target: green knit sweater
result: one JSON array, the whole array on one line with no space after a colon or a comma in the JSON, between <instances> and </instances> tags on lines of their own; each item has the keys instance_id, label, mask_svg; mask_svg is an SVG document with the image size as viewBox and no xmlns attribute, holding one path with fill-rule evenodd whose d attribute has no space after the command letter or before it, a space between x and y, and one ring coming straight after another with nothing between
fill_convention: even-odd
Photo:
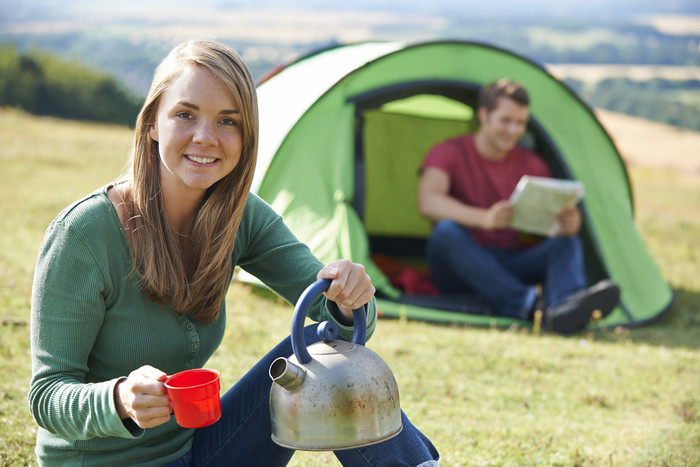
<instances>
[{"instance_id":1,"label":"green knit sweater","mask_svg":"<svg viewBox=\"0 0 700 467\"><path fill-rule=\"evenodd\" d=\"M42 465L161 465L181 457L190 449L194 430L179 427L172 416L167 424L145 430L119 418L114 401L114 389L117 382L139 367L148 364L169 374L191 368L203 367L222 341L226 324L225 302L221 306L220 318L208 326L175 312L169 305L148 302L133 273L128 244L115 208L107 196L106 186L63 210L48 228L39 255L34 278L31 312L32 377L28 399L31 412L39 426L36 449L37 458ZM251 193L238 232L233 255L234 263L258 278L290 303L295 302L323 265L286 227L281 218L261 199ZM338 323L323 298L317 301L308 314L314 321L331 320L337 323L342 336L350 338L353 330ZM368 308L368 337L376 325L376 305L373 299Z\"/></svg>"}]
</instances>

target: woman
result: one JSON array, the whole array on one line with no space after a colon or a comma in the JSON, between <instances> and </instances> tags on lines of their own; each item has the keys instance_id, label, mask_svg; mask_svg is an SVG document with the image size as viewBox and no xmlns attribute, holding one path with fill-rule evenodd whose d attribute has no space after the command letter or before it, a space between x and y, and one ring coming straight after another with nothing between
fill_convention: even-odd
<instances>
[{"instance_id":1,"label":"woman","mask_svg":"<svg viewBox=\"0 0 700 467\"><path fill-rule=\"evenodd\" d=\"M156 70L152 86L138 119L129 172L117 183L108 185L65 209L49 226L37 261L32 298L32 375L29 406L39 426L36 452L41 465L286 465L294 452L272 443L268 401L270 382L267 372L272 359L292 354L289 338L279 344L222 397L222 419L213 425L195 430L177 426L163 382L168 374L204 366L223 338L225 326L225 295L236 265L252 273L292 304L315 278L333 279L330 288L308 313L315 321L334 320L345 338L352 336L352 309L367 304L368 336L376 325L374 289L362 266L343 259L324 266L293 236L270 207L249 191L254 171L258 141L258 119L255 86L248 69L234 51L216 42L194 41L177 46ZM404 430L396 437L378 445L336 453L344 465L436 465L437 453L430 442L403 416ZM313 326L305 330L310 343Z\"/></svg>"}]
</instances>

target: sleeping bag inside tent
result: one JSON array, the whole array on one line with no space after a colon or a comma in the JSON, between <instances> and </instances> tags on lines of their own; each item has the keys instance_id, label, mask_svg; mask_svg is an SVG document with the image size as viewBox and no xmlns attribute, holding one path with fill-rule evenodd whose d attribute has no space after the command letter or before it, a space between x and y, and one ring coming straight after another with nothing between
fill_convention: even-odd
<instances>
[{"instance_id":1,"label":"sleeping bag inside tent","mask_svg":"<svg viewBox=\"0 0 700 467\"><path fill-rule=\"evenodd\" d=\"M364 43L332 48L306 56L268 76L258 86L260 113L260 139L258 163L252 189L284 217L286 224L325 263L344 257L364 265L376 288L380 315L432 321L505 326L514 323L514 319L490 316L482 300L472 295L440 296L430 283L424 249L432 225L418 214L417 199L419 168L430 147L435 143L476 129L476 96L482 86L505 76L521 82L531 98L529 127L521 143L544 157L555 177L582 181L586 194L580 206L585 220L581 232L589 284L611 277L621 288L621 303L599 326L643 324L654 319L670 307L674 296L634 225L632 193L626 169L613 142L591 110L572 91L537 64L508 51L483 44L467 42L432 42L410 45L399 43Z\"/></svg>"}]
</instances>

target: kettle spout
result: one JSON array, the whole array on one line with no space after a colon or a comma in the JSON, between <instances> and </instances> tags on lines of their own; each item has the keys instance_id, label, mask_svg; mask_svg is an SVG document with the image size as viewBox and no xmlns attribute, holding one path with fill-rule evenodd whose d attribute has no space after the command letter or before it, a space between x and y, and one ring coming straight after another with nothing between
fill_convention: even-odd
<instances>
[{"instance_id":1,"label":"kettle spout","mask_svg":"<svg viewBox=\"0 0 700 467\"><path fill-rule=\"evenodd\" d=\"M273 382L277 383L285 389L289 391L292 391L300 386L303 382L306 374L304 368L289 361L287 358L279 357L270 365L269 374Z\"/></svg>"}]
</instances>

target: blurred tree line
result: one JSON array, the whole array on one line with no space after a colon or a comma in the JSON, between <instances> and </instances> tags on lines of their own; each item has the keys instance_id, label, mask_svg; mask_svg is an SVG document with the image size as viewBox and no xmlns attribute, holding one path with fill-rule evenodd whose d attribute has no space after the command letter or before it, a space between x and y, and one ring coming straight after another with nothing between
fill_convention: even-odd
<instances>
[{"instance_id":1,"label":"blurred tree line","mask_svg":"<svg viewBox=\"0 0 700 467\"><path fill-rule=\"evenodd\" d=\"M658 31L653 26L630 23L623 20L601 21L591 26L589 19L540 19L524 18L519 20L505 17L500 20L486 20L475 17L456 17L450 19L450 24L443 33L447 37L461 37L468 33L469 39L491 44L511 50L541 63L616 64L692 66L700 66L700 36L696 34L668 34Z\"/></svg>"},{"instance_id":2,"label":"blurred tree line","mask_svg":"<svg viewBox=\"0 0 700 467\"><path fill-rule=\"evenodd\" d=\"M30 51L22 54L13 46L0 46L0 106L9 106L21 108L30 113L70 119L129 125L133 127L143 99L128 90L117 80L111 76L72 62L63 61L47 52ZM677 80L655 79L647 81L636 81L625 78L610 78L593 83L570 79L563 80L572 89L590 106L601 108L693 130L700 132L700 80Z\"/></svg>"},{"instance_id":3,"label":"blurred tree line","mask_svg":"<svg viewBox=\"0 0 700 467\"><path fill-rule=\"evenodd\" d=\"M564 82L592 107L597 107L697 131L700 131L700 80L670 80L657 78L646 81L637 81L626 78L609 78L593 83L585 83L581 81L572 79L565 79Z\"/></svg>"},{"instance_id":4,"label":"blurred tree line","mask_svg":"<svg viewBox=\"0 0 700 467\"><path fill-rule=\"evenodd\" d=\"M0 106L18 107L33 114L79 120L130 125L133 128L143 100L133 95L111 76L97 72L75 63L63 61L50 54L34 51L21 53L13 46L0 46Z\"/></svg>"},{"instance_id":5,"label":"blurred tree line","mask_svg":"<svg viewBox=\"0 0 700 467\"><path fill-rule=\"evenodd\" d=\"M525 51L527 56L530 56L543 63L618 64L631 64L689 66L700 66L700 40L694 36L669 36L656 33L641 37L629 33L620 39L620 43L610 42L593 44L584 48L559 48L549 45L522 43L517 47Z\"/></svg>"}]
</instances>

